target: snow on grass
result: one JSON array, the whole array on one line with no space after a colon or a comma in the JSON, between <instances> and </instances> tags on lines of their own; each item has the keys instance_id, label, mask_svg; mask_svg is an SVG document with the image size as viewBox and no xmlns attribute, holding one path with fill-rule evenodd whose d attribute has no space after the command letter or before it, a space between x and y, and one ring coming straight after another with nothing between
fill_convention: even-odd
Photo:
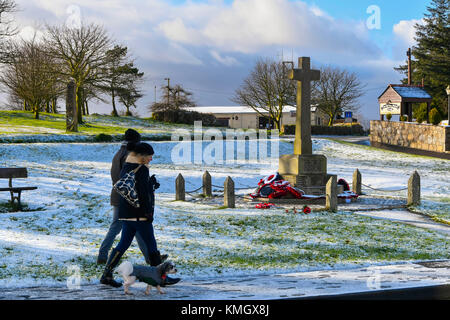
<instances>
[{"instance_id":1,"label":"snow on grass","mask_svg":"<svg viewBox=\"0 0 450 320\"><path fill-rule=\"evenodd\" d=\"M450 210L448 206L450 193L450 161L442 159L392 152L371 147L321 139L314 139L313 144L314 151L325 155L328 160L328 171L336 173L351 183L354 170L358 168L362 175L362 183L373 188L384 191L374 190L363 186L363 191L371 194L394 198L407 198L407 190L395 191L407 188L408 180L415 170L419 173L421 180L421 196L430 213L434 212L439 215L450 215Z\"/></svg>"},{"instance_id":2,"label":"snow on grass","mask_svg":"<svg viewBox=\"0 0 450 320\"><path fill-rule=\"evenodd\" d=\"M441 198L440 202L423 200L420 205L412 209L413 212L417 211L425 214L429 216L434 220L446 224L450 224L450 198Z\"/></svg>"},{"instance_id":3,"label":"snow on grass","mask_svg":"<svg viewBox=\"0 0 450 320\"><path fill-rule=\"evenodd\" d=\"M239 201L236 209L219 209L219 206L173 201L175 177L181 172L185 178L187 191L199 187L204 170L210 171L214 185L222 185L227 176L232 176L236 186L255 186L261 177L261 171L267 170L268 162L239 162L229 166L205 165L176 165L171 162L170 154L175 142L154 142L155 156L150 168L162 185L158 191L154 227L160 251L169 254L184 278L194 278L198 276L249 274L334 268L341 266L450 258L449 248L450 242L446 235L396 222L358 215L342 208L336 215L315 210L309 215L286 213L282 208L267 210L254 209L252 205ZM110 223L112 215L109 199L111 184L109 173L112 158L120 143L26 144L0 144L0 167L25 166L29 171L28 179L15 179L14 185L37 185L39 190L24 192L23 197L28 209L23 212L8 212L0 210L0 286L17 286L64 283L69 275L68 268L75 264L81 268L83 282L97 282L102 270L95 262L98 250ZM322 139L313 139L314 152L326 155L328 160L328 170L351 182L352 173L357 167L361 171L364 183L377 188L394 190L405 187L410 174L417 169L421 176L423 203L417 210L425 208L434 214L444 215L449 213L446 206L450 187L450 165L448 161L423 157L415 157ZM380 200L394 202L406 197L406 191L385 193L373 191L376 197L363 199L350 207L376 206ZM145 263L137 246L134 242L124 258L137 263ZM292 153L292 144L285 141L280 144L280 154ZM0 193L0 203L6 203L9 197L8 193ZM241 195L252 190L239 190Z\"/></svg>"}]
</instances>

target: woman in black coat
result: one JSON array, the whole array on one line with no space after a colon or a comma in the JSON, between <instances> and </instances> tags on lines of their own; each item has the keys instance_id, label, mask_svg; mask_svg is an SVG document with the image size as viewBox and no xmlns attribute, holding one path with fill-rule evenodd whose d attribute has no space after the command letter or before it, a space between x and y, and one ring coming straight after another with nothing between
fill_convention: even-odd
<instances>
[{"instance_id":1,"label":"woman in black coat","mask_svg":"<svg viewBox=\"0 0 450 320\"><path fill-rule=\"evenodd\" d=\"M153 228L154 200L154 191L159 185L154 176L149 177L149 170L147 166L152 159L154 152L153 148L147 143L137 143L131 142L126 146L129 152L120 174L121 178L129 172L138 168L135 175L136 179L136 189L139 201L139 206L137 209L121 196L119 204L119 220L123 221L122 233L119 244L111 252L104 271L99 282L116 287L120 287L121 283L116 282L113 278L112 272L119 262L122 256L131 244L136 233L138 232L144 240L148 249L150 261L152 266L158 266L161 262L161 256L158 250ZM179 281L179 279L170 279Z\"/></svg>"}]
</instances>

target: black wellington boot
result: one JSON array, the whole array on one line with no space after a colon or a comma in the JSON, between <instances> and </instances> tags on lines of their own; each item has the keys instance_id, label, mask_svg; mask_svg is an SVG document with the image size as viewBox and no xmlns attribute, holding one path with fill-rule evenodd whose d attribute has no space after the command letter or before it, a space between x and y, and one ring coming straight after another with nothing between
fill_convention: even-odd
<instances>
[{"instance_id":1,"label":"black wellington boot","mask_svg":"<svg viewBox=\"0 0 450 320\"><path fill-rule=\"evenodd\" d=\"M118 288L122 286L122 283L118 282L115 281L113 277L113 271L114 269L117 265L123 253L115 249L114 248L111 252L107 262L106 265L105 269L101 278L100 281L101 284L109 285L113 287Z\"/></svg>"},{"instance_id":2,"label":"black wellington boot","mask_svg":"<svg viewBox=\"0 0 450 320\"><path fill-rule=\"evenodd\" d=\"M168 258L168 254L162 254L162 255L160 254L161 263L165 262ZM146 263L151 266L155 266L152 263L150 256L149 259L145 259Z\"/></svg>"},{"instance_id":3,"label":"black wellington boot","mask_svg":"<svg viewBox=\"0 0 450 320\"><path fill-rule=\"evenodd\" d=\"M162 259L159 251L154 251L156 252L149 252L150 265L153 266L157 266L162 263Z\"/></svg>"}]
</instances>

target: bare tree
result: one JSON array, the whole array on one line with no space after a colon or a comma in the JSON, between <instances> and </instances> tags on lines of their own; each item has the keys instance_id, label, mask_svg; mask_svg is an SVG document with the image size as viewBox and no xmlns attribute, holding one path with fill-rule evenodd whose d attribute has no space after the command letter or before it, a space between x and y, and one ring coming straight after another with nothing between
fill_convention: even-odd
<instances>
[{"instance_id":1,"label":"bare tree","mask_svg":"<svg viewBox=\"0 0 450 320\"><path fill-rule=\"evenodd\" d=\"M295 82L288 79L283 64L270 59L259 59L248 77L244 81L243 85L235 91L235 95L232 99L232 101L239 104L248 106L255 110L261 116L273 120L277 129L280 129L283 110L283 106L295 104L296 90Z\"/></svg>"},{"instance_id":2,"label":"bare tree","mask_svg":"<svg viewBox=\"0 0 450 320\"><path fill-rule=\"evenodd\" d=\"M39 119L39 112L56 94L57 83L58 79L54 76L55 72L55 64L46 53L43 45L37 42L36 35L30 40L19 40L14 42L10 41L8 45L9 54L7 62L4 67L2 73L0 73L0 82L12 98L23 100L24 105L24 110L29 110L33 112L36 119Z\"/></svg>"},{"instance_id":3,"label":"bare tree","mask_svg":"<svg viewBox=\"0 0 450 320\"><path fill-rule=\"evenodd\" d=\"M14 19L9 15L17 11L17 7L16 3L12 0L0 0L0 58L3 58L3 55L8 53L8 50L4 46L4 41L9 37L18 33L18 29L13 25Z\"/></svg>"},{"instance_id":4,"label":"bare tree","mask_svg":"<svg viewBox=\"0 0 450 320\"><path fill-rule=\"evenodd\" d=\"M330 118L328 125L332 126L336 116L340 114L344 111L351 111L355 112L359 110L358 100L363 94L364 86L360 81L355 73L335 67L326 66L321 68L321 76L319 81L313 82L312 91L312 99L313 103L317 104L319 109L326 113Z\"/></svg>"},{"instance_id":5,"label":"bare tree","mask_svg":"<svg viewBox=\"0 0 450 320\"><path fill-rule=\"evenodd\" d=\"M179 84L172 87L166 86L162 86L161 89L162 94L161 97L161 101L153 103L148 107L151 112L186 109L186 108L195 107L196 104L192 97L193 93L185 89Z\"/></svg>"},{"instance_id":6,"label":"bare tree","mask_svg":"<svg viewBox=\"0 0 450 320\"><path fill-rule=\"evenodd\" d=\"M111 46L111 39L103 27L95 24L83 25L79 28L70 28L66 26L47 26L47 36L46 41L50 56L57 60L61 65L60 73L68 79L73 78L76 85L76 97L79 123L82 123L82 115L86 100L83 94L83 87L99 83L107 77L102 68L106 64L107 58L107 52Z\"/></svg>"}]
</instances>

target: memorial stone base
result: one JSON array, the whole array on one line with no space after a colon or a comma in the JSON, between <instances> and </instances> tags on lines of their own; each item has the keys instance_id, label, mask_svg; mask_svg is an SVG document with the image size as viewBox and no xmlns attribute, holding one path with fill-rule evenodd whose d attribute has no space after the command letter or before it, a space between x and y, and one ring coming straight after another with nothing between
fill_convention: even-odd
<instances>
[{"instance_id":1,"label":"memorial stone base","mask_svg":"<svg viewBox=\"0 0 450 320\"><path fill-rule=\"evenodd\" d=\"M290 155L282 155L279 160L279 173L283 179L290 182L294 186L302 190L307 194L312 195L324 195L326 191L326 184L333 175L327 174L327 160L325 156L321 155L300 155L292 154Z\"/></svg>"}]
</instances>

